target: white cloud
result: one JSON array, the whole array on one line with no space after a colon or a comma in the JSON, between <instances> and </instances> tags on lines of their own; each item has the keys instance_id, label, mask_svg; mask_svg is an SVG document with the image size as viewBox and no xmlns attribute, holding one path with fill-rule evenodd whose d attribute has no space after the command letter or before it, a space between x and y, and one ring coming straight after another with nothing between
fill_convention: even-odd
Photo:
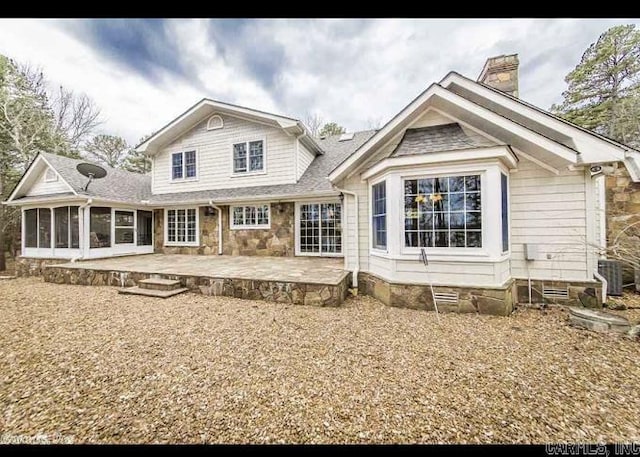
<instances>
[{"instance_id":1,"label":"white cloud","mask_svg":"<svg viewBox=\"0 0 640 457\"><path fill-rule=\"evenodd\" d=\"M386 121L431 83L439 80L452 69L475 79L487 57L503 53L519 52L521 65L520 90L522 98L543 108L559 100L565 85L562 78L576 65L587 46L611 25L640 22L620 19L594 20L573 19L555 20L406 20L267 20L251 24L250 33L236 40L235 28L226 42L210 31L218 25L236 27L230 22L212 25L202 20L167 20L164 31L177 49L175 68L187 69L184 78L162 66L138 72L144 63L123 60L137 54L131 52L113 56L96 47L96 42L69 31L73 25L71 21L0 19L0 52L17 60L41 66L51 83L87 93L101 108L105 122L103 131L123 136L133 144L143 135L159 128L204 96L294 116L302 116L307 112L317 112L327 120L335 120L352 130L364 128L374 118ZM117 46L136 46L131 41Z\"/></svg>"}]
</instances>

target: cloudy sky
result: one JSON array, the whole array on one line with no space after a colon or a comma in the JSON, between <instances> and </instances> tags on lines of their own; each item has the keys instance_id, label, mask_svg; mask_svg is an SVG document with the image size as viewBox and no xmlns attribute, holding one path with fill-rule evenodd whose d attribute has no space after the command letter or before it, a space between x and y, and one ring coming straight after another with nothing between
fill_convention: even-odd
<instances>
[{"instance_id":1,"label":"cloudy sky","mask_svg":"<svg viewBox=\"0 0 640 457\"><path fill-rule=\"evenodd\" d=\"M207 97L300 118L307 113L316 113L326 120L334 120L353 131L384 123L432 82L440 80L448 71L454 70L475 79L487 57L507 53L518 53L520 58L520 95L524 99L545 109L558 100L565 86L563 78L578 62L584 50L612 25L630 23L640 24L640 20L621 19L431 20L32 20L1 19L0 24L0 53L42 67L51 84L63 86L89 94L102 109L102 131L123 136L133 144L143 135L157 129L203 97Z\"/></svg>"}]
</instances>

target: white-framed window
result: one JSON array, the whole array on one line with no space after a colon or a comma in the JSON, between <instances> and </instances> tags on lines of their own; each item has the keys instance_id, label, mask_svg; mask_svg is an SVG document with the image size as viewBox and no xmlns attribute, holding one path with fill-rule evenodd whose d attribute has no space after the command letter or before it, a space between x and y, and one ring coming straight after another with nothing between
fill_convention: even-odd
<instances>
[{"instance_id":1,"label":"white-framed window","mask_svg":"<svg viewBox=\"0 0 640 457\"><path fill-rule=\"evenodd\" d=\"M114 210L114 244L132 244L135 242L134 231L134 221L135 215L134 211L128 210Z\"/></svg>"},{"instance_id":2,"label":"white-framed window","mask_svg":"<svg viewBox=\"0 0 640 457\"><path fill-rule=\"evenodd\" d=\"M177 208L175 209L165 209L165 245L184 245L197 246L199 243L198 237L199 233L198 226L199 217L197 208Z\"/></svg>"},{"instance_id":3,"label":"white-framed window","mask_svg":"<svg viewBox=\"0 0 640 457\"><path fill-rule=\"evenodd\" d=\"M54 182L58 180L58 176L56 172L53 169L49 168L48 168L45 173L45 182Z\"/></svg>"},{"instance_id":4,"label":"white-framed window","mask_svg":"<svg viewBox=\"0 0 640 457\"><path fill-rule=\"evenodd\" d=\"M477 174L455 175L404 179L404 248L432 247L445 248L482 248L482 220L481 175Z\"/></svg>"},{"instance_id":5,"label":"white-framed window","mask_svg":"<svg viewBox=\"0 0 640 457\"><path fill-rule=\"evenodd\" d=\"M258 173L265 171L265 141L261 139L262 140L257 140L235 143L233 145L233 174Z\"/></svg>"},{"instance_id":6,"label":"white-framed window","mask_svg":"<svg viewBox=\"0 0 640 457\"><path fill-rule=\"evenodd\" d=\"M296 255L307 256L342 256L343 249L342 238L342 204L338 202L305 202L296 204L296 222L297 226L296 237Z\"/></svg>"},{"instance_id":7,"label":"white-framed window","mask_svg":"<svg viewBox=\"0 0 640 457\"><path fill-rule=\"evenodd\" d=\"M270 229L270 204L262 204L259 205L230 206L230 229Z\"/></svg>"},{"instance_id":8,"label":"white-framed window","mask_svg":"<svg viewBox=\"0 0 640 457\"><path fill-rule=\"evenodd\" d=\"M372 186L372 246L376 249L387 250L387 224L386 193L386 181L382 181Z\"/></svg>"},{"instance_id":9,"label":"white-framed window","mask_svg":"<svg viewBox=\"0 0 640 457\"><path fill-rule=\"evenodd\" d=\"M224 123L222 118L221 116L216 114L210 117L207 123L207 130L212 130L221 129L224 127Z\"/></svg>"},{"instance_id":10,"label":"white-framed window","mask_svg":"<svg viewBox=\"0 0 640 457\"><path fill-rule=\"evenodd\" d=\"M173 181L182 180L189 180L197 178L197 153L194 149L189 151L171 153L171 178Z\"/></svg>"}]
</instances>

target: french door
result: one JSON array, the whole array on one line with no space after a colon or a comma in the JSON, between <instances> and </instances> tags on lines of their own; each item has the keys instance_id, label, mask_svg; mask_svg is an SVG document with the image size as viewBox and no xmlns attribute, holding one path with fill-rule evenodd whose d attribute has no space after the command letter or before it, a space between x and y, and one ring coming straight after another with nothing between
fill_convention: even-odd
<instances>
[{"instance_id":1,"label":"french door","mask_svg":"<svg viewBox=\"0 0 640 457\"><path fill-rule=\"evenodd\" d=\"M299 251L300 255L333 256L338 256L342 254L342 210L341 203L311 203L299 204L298 215L298 223Z\"/></svg>"}]
</instances>

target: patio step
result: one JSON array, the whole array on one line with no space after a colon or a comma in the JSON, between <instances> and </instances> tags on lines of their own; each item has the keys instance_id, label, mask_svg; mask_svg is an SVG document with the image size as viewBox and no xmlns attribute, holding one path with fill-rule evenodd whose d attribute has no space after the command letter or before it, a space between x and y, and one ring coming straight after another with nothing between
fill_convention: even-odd
<instances>
[{"instance_id":1,"label":"patio step","mask_svg":"<svg viewBox=\"0 0 640 457\"><path fill-rule=\"evenodd\" d=\"M138 281L138 284L141 289L168 291L180 289L181 285L180 280L174 280L158 278L151 278Z\"/></svg>"},{"instance_id":2,"label":"patio step","mask_svg":"<svg viewBox=\"0 0 640 457\"><path fill-rule=\"evenodd\" d=\"M166 290L148 289L136 286L132 287L124 288L117 289L120 294L138 295L159 298L168 298L182 293L188 291L188 288L182 288L170 290Z\"/></svg>"}]
</instances>

